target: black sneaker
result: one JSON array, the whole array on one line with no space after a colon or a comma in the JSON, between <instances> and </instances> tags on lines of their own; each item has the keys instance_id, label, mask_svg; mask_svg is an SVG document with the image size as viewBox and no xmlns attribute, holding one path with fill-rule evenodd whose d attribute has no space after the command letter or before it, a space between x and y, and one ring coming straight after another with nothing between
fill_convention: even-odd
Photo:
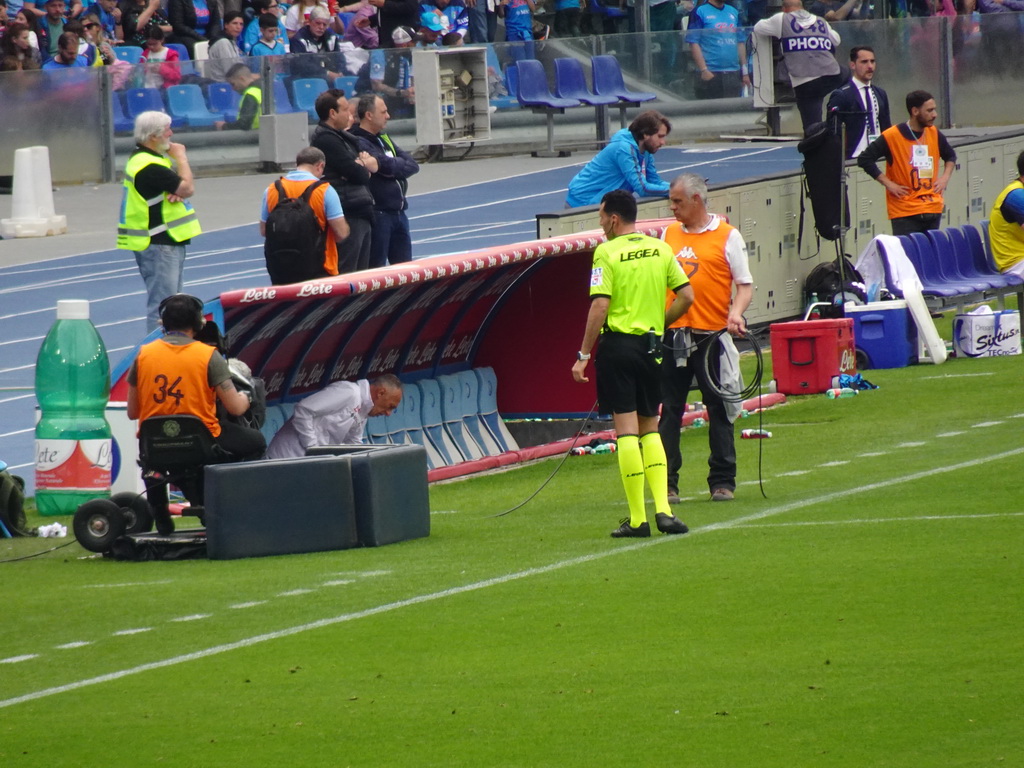
<instances>
[{"instance_id":1,"label":"black sneaker","mask_svg":"<svg viewBox=\"0 0 1024 768\"><path fill-rule=\"evenodd\" d=\"M644 538L650 537L650 525L645 521L636 527L630 526L628 517L621 521L620 527L611 532L611 536L615 538L625 538L629 537Z\"/></svg>"},{"instance_id":2,"label":"black sneaker","mask_svg":"<svg viewBox=\"0 0 1024 768\"><path fill-rule=\"evenodd\" d=\"M689 530L686 524L673 515L669 515L659 512L656 516L656 524L659 531L666 534L686 534Z\"/></svg>"}]
</instances>

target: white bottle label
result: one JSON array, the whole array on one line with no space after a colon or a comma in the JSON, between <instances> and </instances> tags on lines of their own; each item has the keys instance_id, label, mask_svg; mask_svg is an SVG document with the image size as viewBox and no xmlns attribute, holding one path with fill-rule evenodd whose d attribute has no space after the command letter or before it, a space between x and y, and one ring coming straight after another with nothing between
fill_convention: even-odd
<instances>
[{"instance_id":1,"label":"white bottle label","mask_svg":"<svg viewBox=\"0 0 1024 768\"><path fill-rule=\"evenodd\" d=\"M36 488L42 490L83 490L87 491L109 489L111 482L112 456L111 439L68 440L64 439L36 439Z\"/></svg>"}]
</instances>

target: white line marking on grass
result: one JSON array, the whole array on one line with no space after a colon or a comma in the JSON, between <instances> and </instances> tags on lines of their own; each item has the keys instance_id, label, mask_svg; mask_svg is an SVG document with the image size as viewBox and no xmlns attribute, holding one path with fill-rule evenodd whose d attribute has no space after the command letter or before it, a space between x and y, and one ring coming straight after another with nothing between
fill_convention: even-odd
<instances>
[{"instance_id":1,"label":"white line marking on grass","mask_svg":"<svg viewBox=\"0 0 1024 768\"><path fill-rule=\"evenodd\" d=\"M1007 418L1015 418L1013 419L1020 418L1024 418L1024 413L1016 413L1018 414L1013 414L1008 416Z\"/></svg>"},{"instance_id":2,"label":"white line marking on grass","mask_svg":"<svg viewBox=\"0 0 1024 768\"><path fill-rule=\"evenodd\" d=\"M117 631L113 633L113 636L129 636L146 632L152 631L152 627L146 627L144 628L135 628Z\"/></svg>"},{"instance_id":3,"label":"white line marking on grass","mask_svg":"<svg viewBox=\"0 0 1024 768\"><path fill-rule=\"evenodd\" d=\"M268 601L262 600L258 600L256 601L252 601L235 604L228 607L231 609L243 609L247 608L254 607L265 604Z\"/></svg>"},{"instance_id":4,"label":"white line marking on grass","mask_svg":"<svg viewBox=\"0 0 1024 768\"><path fill-rule=\"evenodd\" d=\"M113 583L109 584L92 584L80 585L80 588L99 588L103 589L110 588L129 587L142 586L147 587L157 585L170 584L174 583L173 580L161 580L163 581L143 582Z\"/></svg>"},{"instance_id":5,"label":"white line marking on grass","mask_svg":"<svg viewBox=\"0 0 1024 768\"><path fill-rule=\"evenodd\" d=\"M828 462L817 465L820 467L829 467L842 466L850 463L850 460L836 460Z\"/></svg>"},{"instance_id":6,"label":"white line marking on grass","mask_svg":"<svg viewBox=\"0 0 1024 768\"><path fill-rule=\"evenodd\" d=\"M295 589L278 593L277 597L283 597L298 596L311 593L315 590L307 588L298 588Z\"/></svg>"},{"instance_id":7,"label":"white line marking on grass","mask_svg":"<svg viewBox=\"0 0 1024 768\"><path fill-rule=\"evenodd\" d=\"M799 476L801 475L808 474L811 470L795 470L778 474L781 477Z\"/></svg>"},{"instance_id":8,"label":"white line marking on grass","mask_svg":"<svg viewBox=\"0 0 1024 768\"><path fill-rule=\"evenodd\" d=\"M1023 447L988 456L850 488L769 508L750 515L697 528L686 537L664 536L616 546L612 548L447 589L424 594L358 611L322 619L179 655L1 700L0 709L117 680L155 670L167 668L234 651L250 648L259 644L394 611L472 592L601 560L608 557L627 553L643 548L692 539L696 536L746 525L774 516L809 507L813 507L869 492L1006 459L1024 454Z\"/></svg>"},{"instance_id":9,"label":"white line marking on grass","mask_svg":"<svg viewBox=\"0 0 1024 768\"><path fill-rule=\"evenodd\" d=\"M213 614L193 614L169 619L170 622L184 623L208 618Z\"/></svg>"},{"instance_id":10,"label":"white line marking on grass","mask_svg":"<svg viewBox=\"0 0 1024 768\"><path fill-rule=\"evenodd\" d=\"M908 442L901 443L896 446L898 448L906 448L919 447L927 444L925 441L912 441Z\"/></svg>"},{"instance_id":11,"label":"white line marking on grass","mask_svg":"<svg viewBox=\"0 0 1024 768\"><path fill-rule=\"evenodd\" d=\"M431 511L430 515L445 515L458 514L458 510L440 510L436 511Z\"/></svg>"},{"instance_id":12,"label":"white line marking on grass","mask_svg":"<svg viewBox=\"0 0 1024 768\"><path fill-rule=\"evenodd\" d=\"M1006 422L1000 420L998 421L994 421L982 422L972 425L972 428L985 428L1000 425Z\"/></svg>"},{"instance_id":13,"label":"white line marking on grass","mask_svg":"<svg viewBox=\"0 0 1024 768\"><path fill-rule=\"evenodd\" d=\"M355 583L353 579L340 579L336 580L330 580L323 583L323 586L341 586L350 584Z\"/></svg>"},{"instance_id":14,"label":"white line marking on grass","mask_svg":"<svg viewBox=\"0 0 1024 768\"><path fill-rule=\"evenodd\" d=\"M87 646L92 644L91 641L74 641L56 646L53 647L58 650L63 650L74 649Z\"/></svg>"},{"instance_id":15,"label":"white line marking on grass","mask_svg":"<svg viewBox=\"0 0 1024 768\"><path fill-rule=\"evenodd\" d=\"M993 513L958 515L934 515L902 517L841 520L817 521L770 522L738 525L734 528L772 528L818 526L856 525L901 522L936 521L951 520L955 521L1009 517L1024 517L1024 512L1011 512L1009 513Z\"/></svg>"},{"instance_id":16,"label":"white line marking on grass","mask_svg":"<svg viewBox=\"0 0 1024 768\"><path fill-rule=\"evenodd\" d=\"M963 431L951 431L949 432L945 432L937 435L938 438L944 438L960 436L966 433Z\"/></svg>"},{"instance_id":17,"label":"white line marking on grass","mask_svg":"<svg viewBox=\"0 0 1024 768\"><path fill-rule=\"evenodd\" d=\"M994 372L979 372L977 373L970 373L948 374L937 375L920 377L920 380L938 379L957 378L988 376L994 375Z\"/></svg>"},{"instance_id":18,"label":"white line marking on grass","mask_svg":"<svg viewBox=\"0 0 1024 768\"><path fill-rule=\"evenodd\" d=\"M889 453L886 451L876 451L872 452L866 452L858 455L858 458L867 458L884 456Z\"/></svg>"},{"instance_id":19,"label":"white line marking on grass","mask_svg":"<svg viewBox=\"0 0 1024 768\"><path fill-rule=\"evenodd\" d=\"M38 658L38 654L25 654L25 655L10 657L4 659L0 659L0 664L9 664L18 663Z\"/></svg>"}]
</instances>

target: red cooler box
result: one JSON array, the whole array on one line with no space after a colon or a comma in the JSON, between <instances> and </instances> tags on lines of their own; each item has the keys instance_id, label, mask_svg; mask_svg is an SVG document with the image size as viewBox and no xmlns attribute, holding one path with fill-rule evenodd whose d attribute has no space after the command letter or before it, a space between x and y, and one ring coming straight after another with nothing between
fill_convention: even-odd
<instances>
[{"instance_id":1,"label":"red cooler box","mask_svg":"<svg viewBox=\"0 0 1024 768\"><path fill-rule=\"evenodd\" d=\"M770 325L770 339L776 392L795 395L821 393L834 386L833 378L841 374L856 374L856 357L852 318L777 323Z\"/></svg>"}]
</instances>

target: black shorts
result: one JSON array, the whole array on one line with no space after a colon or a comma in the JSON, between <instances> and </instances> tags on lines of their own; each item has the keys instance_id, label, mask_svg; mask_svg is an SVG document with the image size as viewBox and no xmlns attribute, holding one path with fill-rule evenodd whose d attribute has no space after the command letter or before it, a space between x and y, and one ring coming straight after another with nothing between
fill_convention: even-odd
<instances>
[{"instance_id":1,"label":"black shorts","mask_svg":"<svg viewBox=\"0 0 1024 768\"><path fill-rule=\"evenodd\" d=\"M649 335L636 335L606 332L600 336L595 364L599 409L601 413L627 413L635 411L642 417L657 417L661 402L659 365L661 354L652 352Z\"/></svg>"}]
</instances>

